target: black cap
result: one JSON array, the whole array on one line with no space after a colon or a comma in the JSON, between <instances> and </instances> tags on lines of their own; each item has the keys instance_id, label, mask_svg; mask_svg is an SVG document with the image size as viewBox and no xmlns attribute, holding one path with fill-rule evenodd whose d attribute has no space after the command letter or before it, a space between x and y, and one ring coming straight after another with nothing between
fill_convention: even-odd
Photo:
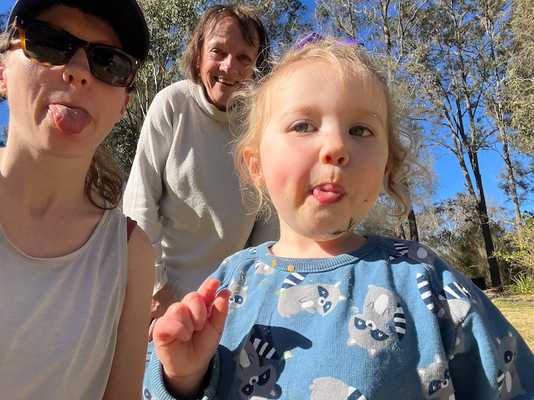
<instances>
[{"instance_id":1,"label":"black cap","mask_svg":"<svg viewBox=\"0 0 534 400\"><path fill-rule=\"evenodd\" d=\"M149 47L149 33L144 16L136 0L17 0L14 5L10 13L7 26L8 28L12 23L16 17L20 19L29 19L33 18L47 8L53 5L58 4L77 8L87 13L101 18L109 24L117 34L122 44L124 51L142 61L147 58Z\"/></svg>"}]
</instances>

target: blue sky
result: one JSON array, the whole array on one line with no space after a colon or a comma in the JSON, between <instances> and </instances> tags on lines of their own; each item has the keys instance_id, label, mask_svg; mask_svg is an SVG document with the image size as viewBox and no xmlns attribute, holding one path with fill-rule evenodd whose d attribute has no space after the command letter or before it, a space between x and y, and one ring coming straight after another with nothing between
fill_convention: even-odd
<instances>
[{"instance_id":1,"label":"blue sky","mask_svg":"<svg viewBox=\"0 0 534 400\"><path fill-rule=\"evenodd\" d=\"M433 149L432 155L436 177L436 182L435 193L432 200L436 201L446 199L452 197L458 192L464 191L464 179L456 161L452 155L445 150ZM486 192L487 201L490 206L502 206L511 210L511 204L503 192L498 188L499 178L499 174L503 167L503 162L499 155L494 151L485 151L480 153L480 159L481 169L484 174L483 178ZM7 125L8 115L7 105L4 101L0 106L0 129ZM11 7L15 0L0 0L0 13L7 12ZM532 194L529 198L529 204L525 204L525 209L529 210L533 210L534 206L534 197Z\"/></svg>"}]
</instances>

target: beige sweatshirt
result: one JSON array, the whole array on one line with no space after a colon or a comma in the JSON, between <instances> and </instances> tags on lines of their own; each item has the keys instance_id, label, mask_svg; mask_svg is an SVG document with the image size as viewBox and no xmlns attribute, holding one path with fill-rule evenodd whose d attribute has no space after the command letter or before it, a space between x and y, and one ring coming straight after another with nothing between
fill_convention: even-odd
<instances>
[{"instance_id":1,"label":"beige sweatshirt","mask_svg":"<svg viewBox=\"0 0 534 400\"><path fill-rule=\"evenodd\" d=\"M176 287L179 298L188 291L196 289L205 278L214 270L225 257L245 247L278 238L278 221L272 217L268 222L256 221L256 215L243 205L238 178L234 170L231 152L231 142L233 138L228 128L226 114L207 101L202 86L186 80L171 85L158 93L150 107L141 132L136 154L124 196L124 213L138 222L151 239L156 255L156 281L154 292L158 291L168 280Z\"/></svg>"}]
</instances>

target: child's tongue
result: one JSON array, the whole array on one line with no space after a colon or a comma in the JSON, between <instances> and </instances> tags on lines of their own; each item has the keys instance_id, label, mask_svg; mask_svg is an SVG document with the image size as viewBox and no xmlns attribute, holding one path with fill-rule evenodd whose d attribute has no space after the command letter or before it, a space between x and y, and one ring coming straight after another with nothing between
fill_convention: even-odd
<instances>
[{"instance_id":1,"label":"child's tongue","mask_svg":"<svg viewBox=\"0 0 534 400\"><path fill-rule=\"evenodd\" d=\"M79 134L90 122L91 118L89 114L84 110L59 104L50 104L49 108L54 126L62 133L68 135Z\"/></svg>"},{"instance_id":2,"label":"child's tongue","mask_svg":"<svg viewBox=\"0 0 534 400\"><path fill-rule=\"evenodd\" d=\"M314 188L313 193L314 198L319 202L323 204L327 204L332 203L338 200L342 195L342 194L331 185L322 185Z\"/></svg>"}]
</instances>

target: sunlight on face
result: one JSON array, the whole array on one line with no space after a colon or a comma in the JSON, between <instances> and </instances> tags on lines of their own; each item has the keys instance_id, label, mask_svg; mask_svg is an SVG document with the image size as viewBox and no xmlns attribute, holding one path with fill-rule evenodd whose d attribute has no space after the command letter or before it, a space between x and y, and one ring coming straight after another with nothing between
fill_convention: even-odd
<instances>
[{"instance_id":1,"label":"sunlight on face","mask_svg":"<svg viewBox=\"0 0 534 400\"><path fill-rule=\"evenodd\" d=\"M270 115L260 141L261 176L281 220L281 239L322 241L335 240L342 237L366 216L381 190L388 155L387 120L387 102L381 86L371 74L363 70L359 73L342 76L337 68L325 62L307 60L292 64L270 87Z\"/></svg>"}]
</instances>

